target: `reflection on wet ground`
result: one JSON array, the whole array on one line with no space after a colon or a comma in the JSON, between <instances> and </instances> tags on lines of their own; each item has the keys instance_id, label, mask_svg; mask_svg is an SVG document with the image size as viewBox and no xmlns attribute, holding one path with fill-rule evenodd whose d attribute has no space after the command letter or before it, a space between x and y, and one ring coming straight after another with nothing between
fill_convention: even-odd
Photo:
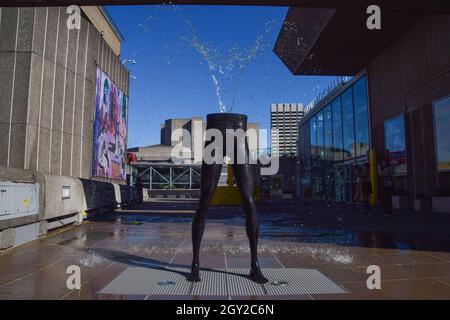
<instances>
[{"instance_id":1,"label":"reflection on wet ground","mask_svg":"<svg viewBox=\"0 0 450 320\"><path fill-rule=\"evenodd\" d=\"M367 216L349 208L326 206L323 212L324 205L307 205L300 208L294 203L281 205L277 202L276 206L288 212L267 213L264 209L271 208L271 204L260 206L260 237L263 239L310 243L329 243L338 245L383 248L438 251L450 252L450 217L438 214L403 212L391 217L375 211L371 215ZM124 224L163 223L191 223L193 214L178 213L180 204L167 205L163 202L162 207L170 208L164 215L164 210L159 210L160 214L145 214L147 210L140 210L140 215L126 211L91 217L90 221L116 222ZM225 225L245 225L245 219L240 209L227 207L216 208L211 209L208 220L214 223L221 223ZM190 202L190 211L195 212ZM313 211L315 216L310 217Z\"/></svg>"},{"instance_id":2,"label":"reflection on wet ground","mask_svg":"<svg viewBox=\"0 0 450 320\"><path fill-rule=\"evenodd\" d=\"M283 298L301 299L450 299L450 255L449 216L428 213L398 213L390 218L376 213L369 217L344 206L308 205L302 206L287 202L281 203L268 203L260 206L261 219L260 262L263 268L315 268L350 292L346 294L289 296ZM189 267L191 260L190 224L195 207L195 201L168 200L146 203L140 207L92 217L81 225L55 231L46 237L27 245L0 253L0 299L163 299L169 297L159 296L133 296L103 295L97 293L128 267L163 268L168 266L182 268ZM206 268L215 269L249 268L249 251L241 208L224 208L214 207L209 214L201 254L201 264ZM366 283L368 265L380 265L382 276L382 290L368 290ZM67 267L75 264L81 268L82 290L69 290L66 285ZM183 296L178 298L199 299L212 297ZM215 297L220 298L259 298L254 297Z\"/></svg>"}]
</instances>

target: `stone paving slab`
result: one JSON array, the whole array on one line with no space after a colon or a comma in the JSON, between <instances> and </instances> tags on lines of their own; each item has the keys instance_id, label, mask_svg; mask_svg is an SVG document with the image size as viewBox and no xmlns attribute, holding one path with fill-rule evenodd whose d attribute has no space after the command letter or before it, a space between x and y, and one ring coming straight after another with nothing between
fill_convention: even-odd
<instances>
[{"instance_id":1,"label":"stone paving slab","mask_svg":"<svg viewBox=\"0 0 450 320\"><path fill-rule=\"evenodd\" d=\"M305 282L301 278L288 275L281 278L276 270L272 276L270 269L312 269L320 272L349 293L292 294L292 290L286 295L278 294L278 287L255 285L260 295L241 287L251 262L242 208L212 208L202 243L201 264L204 269L227 270L239 269L239 275L222 274L218 272L202 273L203 282L189 286L183 275L188 273L192 257L190 216L120 213L102 214L102 221L90 221L78 226L56 230L39 240L17 248L0 251L0 299L229 299L450 299L450 236L448 230L450 216L446 215L408 213L391 216L363 215L344 207L311 205L302 206L282 203L267 203L261 207L261 238L259 244L259 262L269 280L285 280L294 287ZM180 290L184 295L170 293L174 288L161 288L152 295L146 293L133 295L119 294L98 294L128 268L180 269L174 280L187 285ZM77 265L81 267L82 285L81 290L69 290L66 285L68 275L66 271L69 265ZM366 271L368 265L379 265L381 269L381 290L368 290L366 282L368 275ZM142 208L157 209L154 203L146 203ZM173 210L173 203L168 202L161 209ZM187 210L189 205L180 202L176 205ZM144 221L141 225L129 224L135 220ZM294 292L303 292L296 287Z\"/></svg>"}]
</instances>

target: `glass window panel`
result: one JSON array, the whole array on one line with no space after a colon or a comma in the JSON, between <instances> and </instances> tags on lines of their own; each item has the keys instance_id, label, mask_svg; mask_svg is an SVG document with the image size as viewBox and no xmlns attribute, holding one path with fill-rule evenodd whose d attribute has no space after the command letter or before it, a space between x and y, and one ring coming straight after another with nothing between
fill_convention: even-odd
<instances>
[{"instance_id":1,"label":"glass window panel","mask_svg":"<svg viewBox=\"0 0 450 320\"><path fill-rule=\"evenodd\" d=\"M332 102L332 109L333 131L333 138L334 160L337 161L343 160L343 147L342 124L342 115L341 98L339 97Z\"/></svg>"},{"instance_id":2,"label":"glass window panel","mask_svg":"<svg viewBox=\"0 0 450 320\"><path fill-rule=\"evenodd\" d=\"M311 159L311 164L316 160L317 150L317 136L316 121L316 117L312 117L309 122L310 124L310 139Z\"/></svg>"},{"instance_id":3,"label":"glass window panel","mask_svg":"<svg viewBox=\"0 0 450 320\"><path fill-rule=\"evenodd\" d=\"M309 167L310 165L311 153L310 145L310 141L309 126L305 125L303 125L303 131L305 135L304 138L305 150L304 159L304 163L306 167Z\"/></svg>"},{"instance_id":4,"label":"glass window panel","mask_svg":"<svg viewBox=\"0 0 450 320\"><path fill-rule=\"evenodd\" d=\"M353 109L353 105L352 88L348 88L341 96L342 102L342 106L343 128L343 143L344 159L348 159L354 157L355 157L354 121Z\"/></svg>"},{"instance_id":5,"label":"glass window panel","mask_svg":"<svg viewBox=\"0 0 450 320\"><path fill-rule=\"evenodd\" d=\"M384 122L385 144L385 148L387 156L387 160L389 164L393 167L393 171L394 175L403 175L407 174L406 149L404 119L403 115Z\"/></svg>"},{"instance_id":6,"label":"glass window panel","mask_svg":"<svg viewBox=\"0 0 450 320\"><path fill-rule=\"evenodd\" d=\"M318 159L323 160L324 160L324 121L323 110L316 115L317 135L317 155Z\"/></svg>"},{"instance_id":7,"label":"glass window panel","mask_svg":"<svg viewBox=\"0 0 450 320\"><path fill-rule=\"evenodd\" d=\"M435 131L436 154L437 162L437 167L438 171L450 171L450 137L449 139L450 131L450 97L437 101L433 106L434 117Z\"/></svg>"},{"instance_id":8,"label":"glass window panel","mask_svg":"<svg viewBox=\"0 0 450 320\"><path fill-rule=\"evenodd\" d=\"M368 109L366 83L366 79L367 78L363 77L355 83L353 87L354 104L355 130L356 138L355 136L356 144L356 155L361 156L365 155L369 148L369 138L368 115Z\"/></svg>"},{"instance_id":9,"label":"glass window panel","mask_svg":"<svg viewBox=\"0 0 450 320\"><path fill-rule=\"evenodd\" d=\"M296 144L297 150L297 155L299 159L303 159L304 157L305 151L304 132L304 128L302 127L300 127Z\"/></svg>"},{"instance_id":10,"label":"glass window panel","mask_svg":"<svg viewBox=\"0 0 450 320\"><path fill-rule=\"evenodd\" d=\"M328 160L332 161L333 159L333 155L332 151L333 145L333 138L332 117L332 113L331 104L324 108L324 137L325 155L325 159Z\"/></svg>"}]
</instances>

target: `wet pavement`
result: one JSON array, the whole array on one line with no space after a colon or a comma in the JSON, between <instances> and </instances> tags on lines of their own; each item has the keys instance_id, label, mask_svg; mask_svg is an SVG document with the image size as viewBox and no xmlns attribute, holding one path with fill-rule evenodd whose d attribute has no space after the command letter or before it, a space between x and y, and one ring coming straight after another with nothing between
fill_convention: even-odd
<instances>
[{"instance_id":1,"label":"wet pavement","mask_svg":"<svg viewBox=\"0 0 450 320\"><path fill-rule=\"evenodd\" d=\"M450 299L450 215L426 213L398 212L393 216L385 216L377 211L369 216L345 206L312 204L301 206L291 202L275 202L258 206L261 217L260 263L263 268L301 268L316 269L350 293L333 295L325 294L269 297L291 299ZM145 296L105 295L97 293L129 267L157 268L168 267L184 268L189 266L191 258L190 224L195 207L195 201L174 199L148 202L137 208L99 215L80 225L54 231L44 238L14 249L0 252L0 299L228 299L268 299L262 296ZM217 269L247 268L249 264L249 251L241 208L213 207L209 214L201 252L201 265L206 268ZM368 290L366 283L368 276L366 270L369 265L378 265L381 269L381 290ZM68 290L66 283L68 277L67 268L71 265L78 265L81 269L81 290Z\"/></svg>"}]
</instances>

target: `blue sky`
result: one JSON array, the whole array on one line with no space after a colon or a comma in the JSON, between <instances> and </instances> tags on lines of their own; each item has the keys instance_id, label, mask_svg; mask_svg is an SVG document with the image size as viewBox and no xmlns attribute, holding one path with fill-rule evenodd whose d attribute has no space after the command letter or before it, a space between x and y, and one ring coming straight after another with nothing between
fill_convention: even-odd
<instances>
[{"instance_id":1,"label":"blue sky","mask_svg":"<svg viewBox=\"0 0 450 320\"><path fill-rule=\"evenodd\" d=\"M247 114L251 122L259 122L261 128L270 128L270 103L308 103L335 78L329 77L293 76L272 51L287 9L278 7L208 6L110 6L106 8L126 40L121 47L121 59L135 59L137 64L125 64L137 80L132 80L130 86L129 135L128 141L129 147L157 144L160 140L160 124L169 118L189 118L193 116L205 117L207 113L220 112L220 104L228 111Z\"/></svg>"}]
</instances>

